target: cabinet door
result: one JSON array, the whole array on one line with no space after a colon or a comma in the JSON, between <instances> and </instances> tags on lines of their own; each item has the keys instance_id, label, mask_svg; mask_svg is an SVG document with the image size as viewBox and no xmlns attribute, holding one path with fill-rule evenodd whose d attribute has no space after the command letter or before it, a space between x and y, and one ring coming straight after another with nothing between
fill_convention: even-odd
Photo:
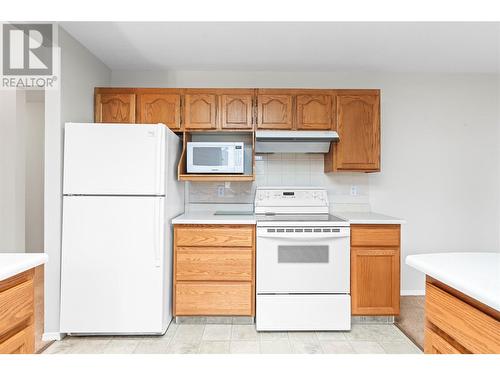
<instances>
[{"instance_id":1,"label":"cabinet door","mask_svg":"<svg viewBox=\"0 0 500 375\"><path fill-rule=\"evenodd\" d=\"M95 122L100 123L135 123L135 94L96 94L95 101Z\"/></svg>"},{"instance_id":2,"label":"cabinet door","mask_svg":"<svg viewBox=\"0 0 500 375\"><path fill-rule=\"evenodd\" d=\"M0 354L34 354L34 326L30 325L15 334L4 341L0 343Z\"/></svg>"},{"instance_id":3,"label":"cabinet door","mask_svg":"<svg viewBox=\"0 0 500 375\"><path fill-rule=\"evenodd\" d=\"M217 125L216 102L216 96L211 94L187 94L185 97L185 129L215 129Z\"/></svg>"},{"instance_id":4,"label":"cabinet door","mask_svg":"<svg viewBox=\"0 0 500 375\"><path fill-rule=\"evenodd\" d=\"M334 146L335 152L333 156L334 170L355 171L380 171L380 130L379 95L341 95L337 97L337 131L339 135L340 141Z\"/></svg>"},{"instance_id":5,"label":"cabinet door","mask_svg":"<svg viewBox=\"0 0 500 375\"><path fill-rule=\"evenodd\" d=\"M150 123L154 124L159 123L163 123L173 130L180 130L180 95L174 94L142 94L138 96L138 123Z\"/></svg>"},{"instance_id":6,"label":"cabinet door","mask_svg":"<svg viewBox=\"0 0 500 375\"><path fill-rule=\"evenodd\" d=\"M329 130L332 126L332 116L331 118L332 101L330 95L297 95L297 107L296 111L297 115L297 129L304 130Z\"/></svg>"},{"instance_id":7,"label":"cabinet door","mask_svg":"<svg viewBox=\"0 0 500 375\"><path fill-rule=\"evenodd\" d=\"M361 248L351 247L351 291L352 315L399 315L399 281L400 257L398 248Z\"/></svg>"},{"instance_id":8,"label":"cabinet door","mask_svg":"<svg viewBox=\"0 0 500 375\"><path fill-rule=\"evenodd\" d=\"M222 95L221 98L222 115L221 124L224 129L252 129L252 95Z\"/></svg>"},{"instance_id":9,"label":"cabinet door","mask_svg":"<svg viewBox=\"0 0 500 375\"><path fill-rule=\"evenodd\" d=\"M292 129L292 95L258 95L258 122L257 127L260 129Z\"/></svg>"}]
</instances>

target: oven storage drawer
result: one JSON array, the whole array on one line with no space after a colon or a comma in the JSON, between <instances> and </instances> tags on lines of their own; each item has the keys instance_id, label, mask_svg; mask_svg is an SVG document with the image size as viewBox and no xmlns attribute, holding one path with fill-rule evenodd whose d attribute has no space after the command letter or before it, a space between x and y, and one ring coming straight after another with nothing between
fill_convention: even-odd
<instances>
[{"instance_id":1,"label":"oven storage drawer","mask_svg":"<svg viewBox=\"0 0 500 375\"><path fill-rule=\"evenodd\" d=\"M314 330L350 330L351 326L350 315L351 315L350 308L351 303L349 295L309 294L290 294L286 295L272 294L267 295L257 295L256 306L256 328L258 331L295 330L301 330L305 331Z\"/></svg>"}]
</instances>

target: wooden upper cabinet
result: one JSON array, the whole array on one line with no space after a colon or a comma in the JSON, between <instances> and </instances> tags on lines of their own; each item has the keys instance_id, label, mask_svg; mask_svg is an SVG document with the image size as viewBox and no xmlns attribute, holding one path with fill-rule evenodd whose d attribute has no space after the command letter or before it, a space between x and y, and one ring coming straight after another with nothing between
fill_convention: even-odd
<instances>
[{"instance_id":1,"label":"wooden upper cabinet","mask_svg":"<svg viewBox=\"0 0 500 375\"><path fill-rule=\"evenodd\" d=\"M100 123L135 123L136 114L135 112L136 94L96 94L95 99L95 122Z\"/></svg>"},{"instance_id":2,"label":"wooden upper cabinet","mask_svg":"<svg viewBox=\"0 0 500 375\"><path fill-rule=\"evenodd\" d=\"M139 94L137 101L138 110L137 119L137 123L150 124L163 123L173 130L179 130L181 126L180 114L181 102L181 96L177 94Z\"/></svg>"},{"instance_id":3,"label":"wooden upper cabinet","mask_svg":"<svg viewBox=\"0 0 500 375\"><path fill-rule=\"evenodd\" d=\"M296 99L296 128L299 130L330 130L332 127L332 97L329 95L298 95Z\"/></svg>"},{"instance_id":4,"label":"wooden upper cabinet","mask_svg":"<svg viewBox=\"0 0 500 375\"><path fill-rule=\"evenodd\" d=\"M258 104L257 115L258 119L257 126L258 129L272 129L283 130L292 129L293 120L292 117L292 95L270 94L260 94L258 97Z\"/></svg>"},{"instance_id":5,"label":"wooden upper cabinet","mask_svg":"<svg viewBox=\"0 0 500 375\"><path fill-rule=\"evenodd\" d=\"M222 114L221 119L221 125L222 129L253 129L253 118L252 114L253 108L252 95L221 95L221 110Z\"/></svg>"},{"instance_id":6,"label":"wooden upper cabinet","mask_svg":"<svg viewBox=\"0 0 500 375\"><path fill-rule=\"evenodd\" d=\"M185 114L184 129L216 129L217 125L217 110L216 95L212 94L185 94L184 111Z\"/></svg>"},{"instance_id":7,"label":"wooden upper cabinet","mask_svg":"<svg viewBox=\"0 0 500 375\"><path fill-rule=\"evenodd\" d=\"M361 171L372 172L380 170L380 99L379 95L373 94L348 95L338 95L336 99L336 110L337 114L336 127L340 139L338 143L334 144L330 152L325 158L325 172L338 171Z\"/></svg>"}]
</instances>

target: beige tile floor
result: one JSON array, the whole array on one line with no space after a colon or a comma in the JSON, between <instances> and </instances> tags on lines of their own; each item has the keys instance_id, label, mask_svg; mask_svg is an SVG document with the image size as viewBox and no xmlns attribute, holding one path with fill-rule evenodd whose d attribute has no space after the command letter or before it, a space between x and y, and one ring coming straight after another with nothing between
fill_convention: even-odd
<instances>
[{"instance_id":1,"label":"beige tile floor","mask_svg":"<svg viewBox=\"0 0 500 375\"><path fill-rule=\"evenodd\" d=\"M223 354L236 353L255 354L259 353L266 354L337 354L380 354L384 353L393 354L416 354L421 353L420 349L395 326L386 324L354 324L350 332L257 332L254 325L222 324L178 324L172 323L164 336L134 337L130 336L122 337L118 336L96 337L67 337L61 341L55 342L45 350L42 354L129 354L133 353L148 354L152 353L163 354L169 353L188 354Z\"/></svg>"}]
</instances>

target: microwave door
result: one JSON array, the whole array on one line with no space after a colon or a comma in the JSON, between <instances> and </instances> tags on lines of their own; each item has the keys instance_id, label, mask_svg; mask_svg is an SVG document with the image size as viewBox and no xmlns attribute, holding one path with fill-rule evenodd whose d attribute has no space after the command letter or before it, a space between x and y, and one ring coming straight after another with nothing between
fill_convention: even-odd
<instances>
[{"instance_id":1,"label":"microwave door","mask_svg":"<svg viewBox=\"0 0 500 375\"><path fill-rule=\"evenodd\" d=\"M190 169L189 172L210 173L228 172L228 147L195 146L192 147L192 148L189 165Z\"/></svg>"}]
</instances>

